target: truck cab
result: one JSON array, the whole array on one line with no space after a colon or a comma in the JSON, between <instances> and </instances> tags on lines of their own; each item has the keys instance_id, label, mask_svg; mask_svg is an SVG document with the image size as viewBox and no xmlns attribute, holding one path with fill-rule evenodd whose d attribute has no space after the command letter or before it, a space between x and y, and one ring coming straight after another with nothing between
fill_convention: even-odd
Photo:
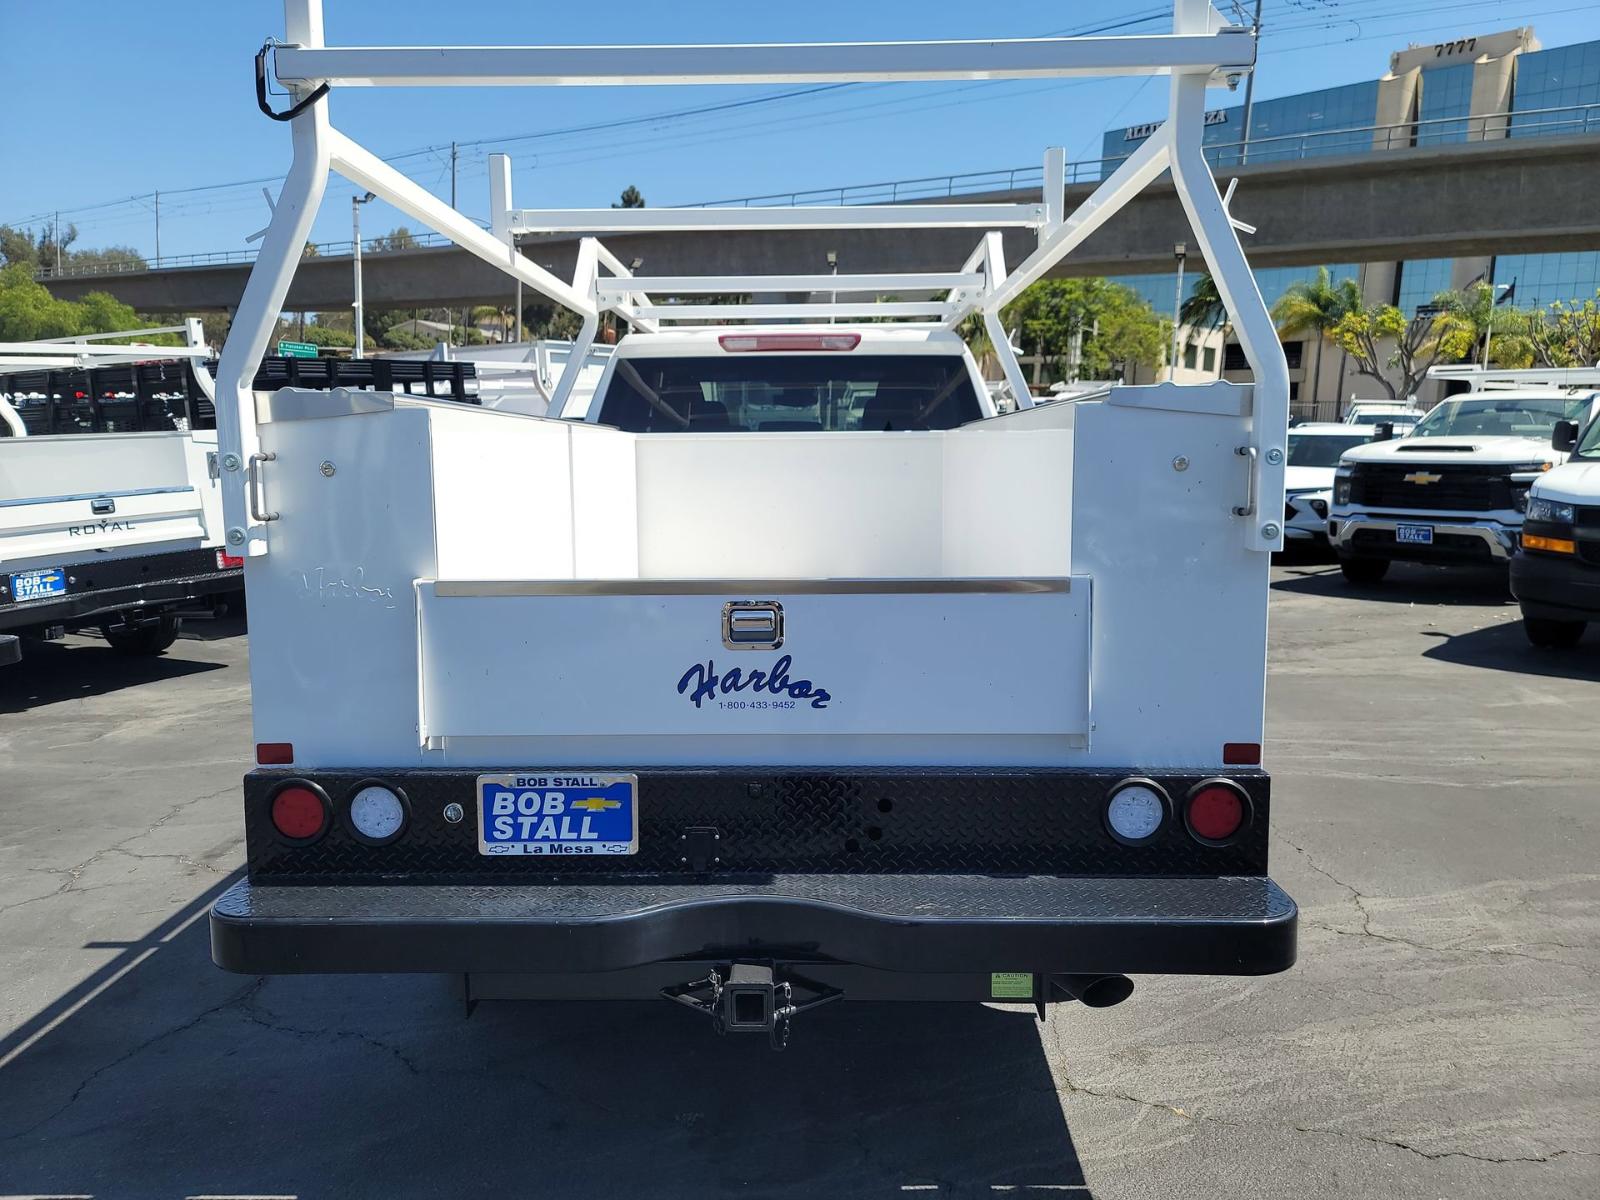
<instances>
[{"instance_id":1,"label":"truck cab","mask_svg":"<svg viewBox=\"0 0 1600 1200\"><path fill-rule=\"evenodd\" d=\"M1551 445L1552 432L1560 420L1587 419L1600 393L1558 387L1512 386L1476 389L1441 401L1404 438L1377 440L1344 452L1337 474L1327 529L1346 580L1364 585L1380 582L1394 560L1457 566L1507 564L1516 551L1531 483L1567 457Z\"/></svg>"},{"instance_id":2,"label":"truck cab","mask_svg":"<svg viewBox=\"0 0 1600 1200\"><path fill-rule=\"evenodd\" d=\"M1511 589L1519 604L1526 635L1533 645L1546 648L1569 648L1577 644L1589 622L1600 620L1600 417L1582 425L1570 419L1558 423L1552 439L1555 452L1569 454L1566 462L1539 476L1531 485L1519 548L1511 563Z\"/></svg>"}]
</instances>

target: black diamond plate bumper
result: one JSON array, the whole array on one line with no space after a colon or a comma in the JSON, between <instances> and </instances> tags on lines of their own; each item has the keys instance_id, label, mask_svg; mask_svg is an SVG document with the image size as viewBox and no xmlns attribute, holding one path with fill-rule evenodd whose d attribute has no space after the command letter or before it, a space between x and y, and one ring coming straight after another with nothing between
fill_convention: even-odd
<instances>
[{"instance_id":1,"label":"black diamond plate bumper","mask_svg":"<svg viewBox=\"0 0 1600 1200\"><path fill-rule=\"evenodd\" d=\"M619 970L672 959L770 959L787 962L838 962L903 972L1015 971L1093 973L1266 974L1287 969L1295 960L1297 912L1294 902L1271 880L1260 876L1199 878L816 874L690 881L622 876L536 884L311 886L237 884L218 900L211 913L212 959L224 969L253 974L344 972L520 972L576 974Z\"/></svg>"}]
</instances>

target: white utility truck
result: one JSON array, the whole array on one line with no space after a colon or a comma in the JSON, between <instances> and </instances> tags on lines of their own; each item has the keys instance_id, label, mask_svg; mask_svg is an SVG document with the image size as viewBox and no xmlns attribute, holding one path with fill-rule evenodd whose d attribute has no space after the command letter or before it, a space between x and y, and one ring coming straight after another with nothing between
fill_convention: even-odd
<instances>
[{"instance_id":1,"label":"white utility truck","mask_svg":"<svg viewBox=\"0 0 1600 1200\"><path fill-rule=\"evenodd\" d=\"M1382 580L1394 560L1447 565L1506 565L1516 552L1532 482L1567 457L1552 446L1552 433L1561 420L1586 421L1600 401L1600 387L1564 370L1488 370L1478 367L1447 367L1432 369L1429 376L1466 384L1468 390L1442 400L1402 439L1380 425L1377 439L1344 453L1337 475L1327 530L1347 581L1372 585Z\"/></svg>"},{"instance_id":2,"label":"white utility truck","mask_svg":"<svg viewBox=\"0 0 1600 1200\"><path fill-rule=\"evenodd\" d=\"M1592 417L1586 424L1571 419L1558 422L1552 436L1552 449L1568 456L1566 462L1539 476L1530 487L1519 549L1511 561L1510 586L1520 605L1526 636L1536 647L1569 648L1579 643L1588 624L1600 620L1600 417ZM1600 387L1600 368L1561 372L1568 385Z\"/></svg>"},{"instance_id":3,"label":"white utility truck","mask_svg":"<svg viewBox=\"0 0 1600 1200\"><path fill-rule=\"evenodd\" d=\"M0 344L0 662L18 661L24 636L48 637L84 627L99 629L113 648L132 655L160 654L176 639L181 613L221 604L220 596L242 589L242 558L225 552L209 376L200 362L208 355L197 320L181 326L49 341ZM107 338L127 339L174 332L186 334L184 347L95 344Z\"/></svg>"},{"instance_id":4,"label":"white utility truck","mask_svg":"<svg viewBox=\"0 0 1600 1200\"><path fill-rule=\"evenodd\" d=\"M228 542L246 556L257 767L243 781L249 872L211 910L213 959L236 972L445 972L464 978L469 999L666 997L707 1015L718 1030L763 1032L781 1046L796 1014L836 998L1116 1003L1132 989L1126 973L1267 974L1294 962L1297 908L1267 875L1270 785L1261 756L1269 554L1280 546L1289 383L1281 349L1202 151L1207 88L1251 70L1255 41L1201 0L1177 0L1173 33L1102 38L767 46L326 47L317 0L287 0L287 42L273 47L295 156L217 372ZM1170 118L1074 212L1065 212L1063 154L1049 151L1040 202L730 210L515 210L508 159L491 159L491 232L482 230L332 127L329 95L346 86L693 84L1046 77L1119 73L1171 76ZM374 392L255 391L251 384L332 169L584 318L569 361L583 363L603 312L629 326L585 403L576 369L562 371L545 418ZM1034 406L999 323L999 311L1168 171L1256 374L1254 383L1112 387L1104 398ZM590 233L767 231L766 262L812 261L808 230L971 230L971 255L930 272L637 277ZM954 329L975 314L987 324L1019 408L1001 416ZM580 236L574 280L558 279L516 250L518 235ZM781 303L668 302L651 297L801 296ZM1024 230L1023 260L1007 270L1003 229Z\"/></svg>"},{"instance_id":5,"label":"white utility truck","mask_svg":"<svg viewBox=\"0 0 1600 1200\"><path fill-rule=\"evenodd\" d=\"M1368 427L1347 423L1301 423L1289 429L1285 489L1284 529L1287 546L1324 551L1328 549L1327 522L1337 468L1344 452L1369 440L1373 431Z\"/></svg>"}]
</instances>

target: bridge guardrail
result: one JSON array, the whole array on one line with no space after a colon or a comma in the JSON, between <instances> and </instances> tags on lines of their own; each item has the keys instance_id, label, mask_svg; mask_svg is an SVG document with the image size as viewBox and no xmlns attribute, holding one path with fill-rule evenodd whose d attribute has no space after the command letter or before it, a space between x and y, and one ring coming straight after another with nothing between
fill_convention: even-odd
<instances>
[{"instance_id":1,"label":"bridge guardrail","mask_svg":"<svg viewBox=\"0 0 1600 1200\"><path fill-rule=\"evenodd\" d=\"M1600 103L1255 137L1247 141L1208 144L1204 151L1214 168L1223 169L1257 163L1282 162L1343 153L1383 152L1456 143L1532 137L1600 133ZM1037 165L748 196L679 206L697 208L880 204L1042 187L1042 167ZM249 264L257 257L254 249L160 256L155 259L64 266L58 273L47 265L36 272L36 279L77 278L212 266ZM362 242L363 256L452 244L445 237L430 233L414 235L398 246L382 235ZM1067 164L1067 183L1098 183L1127 157L1114 156ZM352 240L308 243L308 257L338 257L353 253Z\"/></svg>"}]
</instances>

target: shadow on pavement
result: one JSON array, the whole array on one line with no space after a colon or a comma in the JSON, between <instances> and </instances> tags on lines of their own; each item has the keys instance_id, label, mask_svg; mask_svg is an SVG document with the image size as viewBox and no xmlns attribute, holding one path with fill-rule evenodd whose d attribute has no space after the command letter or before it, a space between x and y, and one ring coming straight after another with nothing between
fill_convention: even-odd
<instances>
[{"instance_id":1,"label":"shadow on pavement","mask_svg":"<svg viewBox=\"0 0 1600 1200\"><path fill-rule=\"evenodd\" d=\"M1003 1190L1089 1196L1031 1014L972 1006L841 1004L813 1013L781 1055L757 1037L715 1037L698 1017L666 1003L583 1005L485 1004L467 1021L449 981L433 977L280 977L264 980L224 974L209 963L205 910L227 880L134 943L105 945L118 953L92 977L0 1042L0 1194L371 1196L545 1195L555 1197L749 1195L823 1197L917 1194L989 1197Z\"/></svg>"},{"instance_id":2,"label":"shadow on pavement","mask_svg":"<svg viewBox=\"0 0 1600 1200\"><path fill-rule=\"evenodd\" d=\"M1586 681L1600 681L1600 634L1591 628L1577 648L1562 650L1534 647L1526 638L1519 620L1452 635L1439 631L1424 631L1424 636L1440 639L1424 653L1425 657L1456 664L1530 675Z\"/></svg>"},{"instance_id":3,"label":"shadow on pavement","mask_svg":"<svg viewBox=\"0 0 1600 1200\"><path fill-rule=\"evenodd\" d=\"M0 670L0 714L13 714L68 700L85 699L158 681L221 669L227 664L186 660L169 654L153 657L132 657L118 653L99 640L89 644L24 640L22 661Z\"/></svg>"},{"instance_id":4,"label":"shadow on pavement","mask_svg":"<svg viewBox=\"0 0 1600 1200\"><path fill-rule=\"evenodd\" d=\"M1506 570L1493 568L1435 567L1397 562L1382 582L1374 585L1353 585L1344 579L1337 565L1300 565L1287 567L1282 577L1273 580L1271 587L1279 591L1361 601L1470 606L1506 606L1515 604L1509 593Z\"/></svg>"}]
</instances>

